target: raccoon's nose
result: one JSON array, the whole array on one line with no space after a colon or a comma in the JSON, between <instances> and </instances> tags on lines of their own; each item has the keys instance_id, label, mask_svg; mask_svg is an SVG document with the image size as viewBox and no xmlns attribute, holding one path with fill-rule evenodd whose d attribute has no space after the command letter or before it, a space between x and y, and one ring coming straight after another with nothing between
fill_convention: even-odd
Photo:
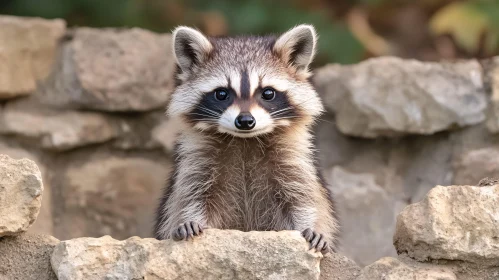
<instances>
[{"instance_id":1,"label":"raccoon's nose","mask_svg":"<svg viewBox=\"0 0 499 280\"><path fill-rule=\"evenodd\" d=\"M252 115L248 113L241 113L236 119L235 121L235 125L238 129L243 130L250 130L255 127L256 121Z\"/></svg>"}]
</instances>

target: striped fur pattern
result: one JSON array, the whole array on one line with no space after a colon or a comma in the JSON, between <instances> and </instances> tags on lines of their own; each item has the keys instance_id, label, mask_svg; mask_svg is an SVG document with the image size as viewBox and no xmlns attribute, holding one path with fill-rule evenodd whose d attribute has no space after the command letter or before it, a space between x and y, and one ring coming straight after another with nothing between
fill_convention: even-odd
<instances>
[{"instance_id":1,"label":"striped fur pattern","mask_svg":"<svg viewBox=\"0 0 499 280\"><path fill-rule=\"evenodd\" d=\"M193 222L203 227L246 230L311 230L321 234L329 245L334 243L337 225L329 192L320 180L318 171L314 164L312 138L310 127L323 110L320 99L308 80L310 74L308 67L315 53L316 35L312 26L300 25L280 36L207 38L197 30L186 27L178 27L174 33L174 48L179 68L179 85L173 94L168 109L169 117L180 118L185 126L178 139L175 154L175 168L159 207L155 232L157 239L173 238L181 224ZM242 113L251 115L257 123L249 130L240 130L234 121ZM262 93L269 89L275 94L272 100L264 100ZM216 100L216 90L225 92L228 97L224 100Z\"/></svg>"}]
</instances>

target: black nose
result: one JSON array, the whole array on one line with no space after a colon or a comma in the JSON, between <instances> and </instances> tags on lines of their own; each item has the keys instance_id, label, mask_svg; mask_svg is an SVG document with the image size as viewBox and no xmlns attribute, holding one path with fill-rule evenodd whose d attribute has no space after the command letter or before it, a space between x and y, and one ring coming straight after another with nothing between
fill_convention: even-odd
<instances>
[{"instance_id":1,"label":"black nose","mask_svg":"<svg viewBox=\"0 0 499 280\"><path fill-rule=\"evenodd\" d=\"M248 113L242 113L236 118L235 123L235 125L238 129L243 130L250 130L255 127L256 121L252 115Z\"/></svg>"}]
</instances>

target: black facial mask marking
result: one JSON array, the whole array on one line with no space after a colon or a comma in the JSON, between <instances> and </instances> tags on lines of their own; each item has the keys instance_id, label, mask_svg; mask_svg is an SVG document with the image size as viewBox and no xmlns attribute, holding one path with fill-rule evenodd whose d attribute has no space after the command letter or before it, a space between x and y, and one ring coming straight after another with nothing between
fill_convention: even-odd
<instances>
[{"instance_id":1,"label":"black facial mask marking","mask_svg":"<svg viewBox=\"0 0 499 280\"><path fill-rule=\"evenodd\" d=\"M233 104L236 95L234 91L230 89L226 89L229 94L228 98L224 100L217 100L214 95L214 90L203 94L203 98L197 104L193 110L187 114L188 118L193 121L212 120L218 120L223 113L227 108Z\"/></svg>"},{"instance_id":2,"label":"black facial mask marking","mask_svg":"<svg viewBox=\"0 0 499 280\"><path fill-rule=\"evenodd\" d=\"M259 105L271 115L273 119L298 117L299 115L296 107L291 104L287 96L284 92L275 91L275 95L274 99L269 101L262 98L262 93L264 89L263 88L259 88L255 91L254 96Z\"/></svg>"},{"instance_id":3,"label":"black facial mask marking","mask_svg":"<svg viewBox=\"0 0 499 280\"><path fill-rule=\"evenodd\" d=\"M214 95L215 90L203 94L202 99L197 104L193 110L186 115L190 120L195 122L202 121L211 121L218 120L223 113L233 104L236 102L243 107L250 106L250 104L244 105L242 103L253 102L243 98L236 100L238 98L233 89L225 89L230 94L226 100L217 100ZM260 87L255 90L253 97L254 101L262 108L270 114L272 119L289 118L294 118L300 116L298 109L293 105L290 102L285 92L275 91L275 97L271 100L266 100L262 98L262 93L264 89ZM244 88L243 84L244 78L241 81L241 89ZM247 85L249 87L249 81ZM247 92L249 93L249 88Z\"/></svg>"}]
</instances>

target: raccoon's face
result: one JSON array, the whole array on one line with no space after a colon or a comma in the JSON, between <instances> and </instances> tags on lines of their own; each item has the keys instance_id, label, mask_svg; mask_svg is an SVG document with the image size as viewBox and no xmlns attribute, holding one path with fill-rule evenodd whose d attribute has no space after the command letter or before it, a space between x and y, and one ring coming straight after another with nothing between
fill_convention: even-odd
<instances>
[{"instance_id":1,"label":"raccoon's face","mask_svg":"<svg viewBox=\"0 0 499 280\"><path fill-rule=\"evenodd\" d=\"M299 125L309 125L323 109L320 99L308 80L310 75L308 67L315 53L316 37L314 27L307 25L299 25L279 37L246 37L208 38L196 30L186 27L179 27L173 32L174 50L180 72L179 76L180 84L173 94L167 113L174 117L181 117L194 128L204 131L230 134L239 137L252 137L270 133L279 129Z\"/></svg>"}]
</instances>

